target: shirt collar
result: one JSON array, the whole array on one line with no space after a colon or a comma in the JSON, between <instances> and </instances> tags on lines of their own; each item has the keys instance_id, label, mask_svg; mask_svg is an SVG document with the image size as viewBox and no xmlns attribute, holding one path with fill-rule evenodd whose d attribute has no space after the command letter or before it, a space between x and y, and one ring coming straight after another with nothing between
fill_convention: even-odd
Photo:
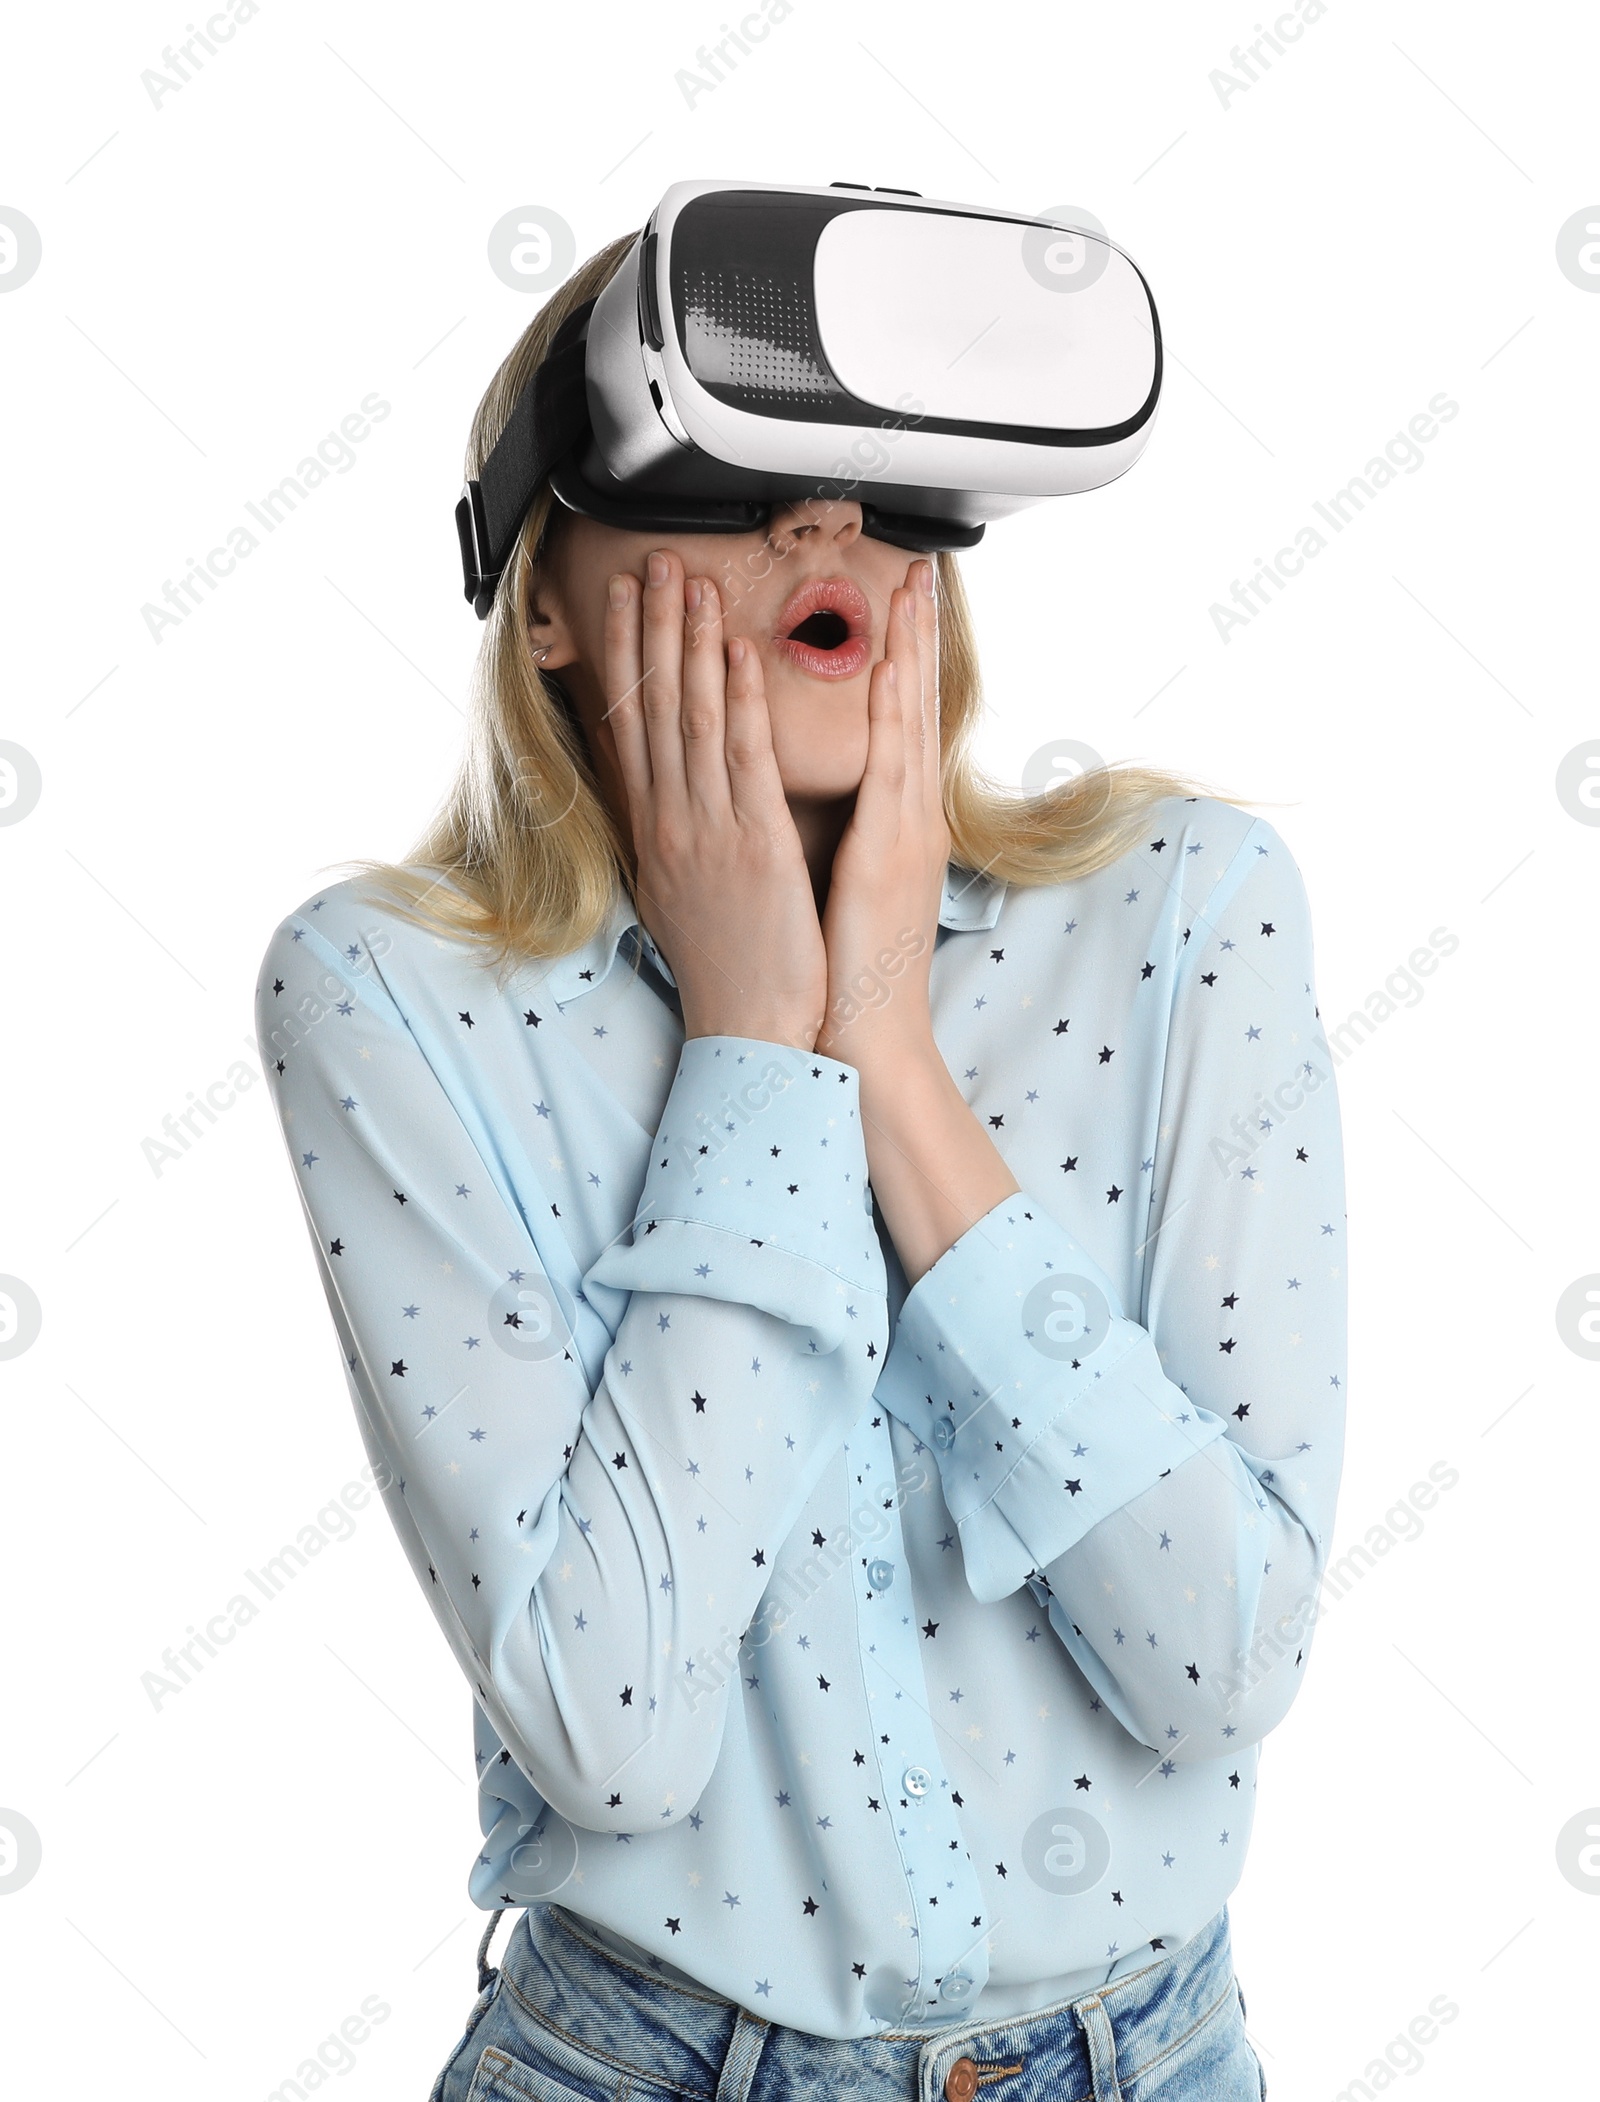
<instances>
[{"instance_id":1,"label":"shirt collar","mask_svg":"<svg viewBox=\"0 0 1600 2102\"><path fill-rule=\"evenodd\" d=\"M606 924L590 941L554 962L544 978L544 988L563 1006L605 981L624 942L636 943L669 984L676 985L667 960L639 920L625 888L619 888ZM964 932L991 929L996 924L1008 885L1004 880L951 863L947 864L938 923L948 930Z\"/></svg>"}]
</instances>

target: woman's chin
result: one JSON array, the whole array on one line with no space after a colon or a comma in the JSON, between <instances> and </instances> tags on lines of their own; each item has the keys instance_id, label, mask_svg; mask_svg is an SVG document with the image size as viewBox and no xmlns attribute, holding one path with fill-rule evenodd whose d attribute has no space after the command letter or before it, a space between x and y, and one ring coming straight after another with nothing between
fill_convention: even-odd
<instances>
[{"instance_id":1,"label":"woman's chin","mask_svg":"<svg viewBox=\"0 0 1600 2102\"><path fill-rule=\"evenodd\" d=\"M780 779L785 797L792 808L797 805L819 806L837 803L853 798L858 791L865 768L865 750L855 768L832 761L823 767L813 760L791 766L786 763L780 748L777 755Z\"/></svg>"}]
</instances>

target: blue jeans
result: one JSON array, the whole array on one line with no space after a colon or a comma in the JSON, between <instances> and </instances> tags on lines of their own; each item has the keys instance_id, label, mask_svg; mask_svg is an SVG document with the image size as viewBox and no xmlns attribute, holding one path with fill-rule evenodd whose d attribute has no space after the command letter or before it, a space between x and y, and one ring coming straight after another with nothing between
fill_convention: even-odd
<instances>
[{"instance_id":1,"label":"blue jeans","mask_svg":"<svg viewBox=\"0 0 1600 2102\"><path fill-rule=\"evenodd\" d=\"M979 2094L994 2102L1260 2102L1267 2085L1245 2031L1243 2002L1233 1973L1226 1907L1182 1949L1105 1987L1026 2016L982 2024L956 2022L934 2034L886 2031L861 2040L837 2040L772 2024L710 1991L692 1991L629 1964L590 1938L580 1917L550 1902L526 1910L496 1971L486 1967L487 1933L479 1957L480 1994L460 2043L435 2083L429 2102L697 2102L970 2102Z\"/></svg>"}]
</instances>

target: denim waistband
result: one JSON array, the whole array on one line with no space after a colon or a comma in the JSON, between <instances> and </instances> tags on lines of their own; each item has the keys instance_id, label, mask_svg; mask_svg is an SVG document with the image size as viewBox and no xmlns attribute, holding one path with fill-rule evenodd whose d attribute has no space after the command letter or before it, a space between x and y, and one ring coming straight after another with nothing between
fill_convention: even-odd
<instances>
[{"instance_id":1,"label":"denim waistband","mask_svg":"<svg viewBox=\"0 0 1600 2102\"><path fill-rule=\"evenodd\" d=\"M985 2092L993 2102L1080 2102L1144 2075L1179 2048L1236 1992L1226 1906L1179 1950L1106 1986L1019 2017L954 2023L936 2032L887 2030L861 2039L835 2039L770 2023L706 1988L692 1988L641 1970L595 1940L582 1917L551 1901L528 1907L511 1936L500 1968L502 1983L541 2026L643 2082L703 2098L748 2096L756 2061L776 2092L905 2097L907 2102L943 2102L948 2093Z\"/></svg>"}]
</instances>

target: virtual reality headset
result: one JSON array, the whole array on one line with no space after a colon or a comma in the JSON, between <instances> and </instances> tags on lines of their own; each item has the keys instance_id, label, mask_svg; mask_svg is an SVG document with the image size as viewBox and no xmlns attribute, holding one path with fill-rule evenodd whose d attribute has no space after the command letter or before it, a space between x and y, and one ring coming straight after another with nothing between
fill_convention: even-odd
<instances>
[{"instance_id":1,"label":"virtual reality headset","mask_svg":"<svg viewBox=\"0 0 1600 2102\"><path fill-rule=\"evenodd\" d=\"M763 532L777 502L859 500L864 533L919 553L971 548L988 523L1046 498L1096 488L1124 474L1145 448L1163 378L1159 322L1147 283L1130 257L1098 231L997 209L926 200L913 191L696 181L670 186L608 286L566 319L456 511L466 596L483 619L541 481L568 510L616 527L669 534Z\"/></svg>"}]
</instances>

